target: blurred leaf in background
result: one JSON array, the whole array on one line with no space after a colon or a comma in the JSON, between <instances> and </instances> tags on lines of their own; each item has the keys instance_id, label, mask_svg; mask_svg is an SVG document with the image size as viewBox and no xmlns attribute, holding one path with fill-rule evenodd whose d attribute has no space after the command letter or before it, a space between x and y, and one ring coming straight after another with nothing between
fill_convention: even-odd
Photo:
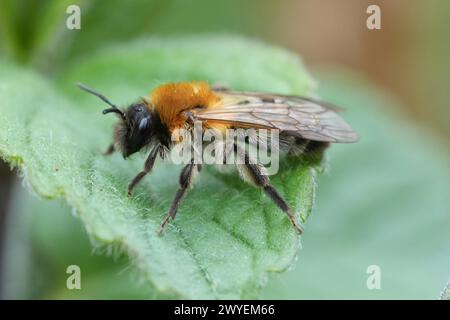
<instances>
[{"instance_id":1,"label":"blurred leaf in background","mask_svg":"<svg viewBox=\"0 0 450 320\"><path fill-rule=\"evenodd\" d=\"M166 35L220 33L235 33L254 36L261 33L261 17L271 17L271 9L274 3L268 0L251 0L247 1L233 0L219 0L214 2L206 0L136 0L132 2L113 0L107 2L96 0L78 0L68 1L46 0L40 1L6 0L0 3L0 35L7 53L18 61L28 62L42 71L50 74L57 73L68 61L75 60L100 48L115 43L149 35ZM66 25L66 7L71 4L79 5L81 10L81 30L67 30Z\"/></svg>"}]
</instances>

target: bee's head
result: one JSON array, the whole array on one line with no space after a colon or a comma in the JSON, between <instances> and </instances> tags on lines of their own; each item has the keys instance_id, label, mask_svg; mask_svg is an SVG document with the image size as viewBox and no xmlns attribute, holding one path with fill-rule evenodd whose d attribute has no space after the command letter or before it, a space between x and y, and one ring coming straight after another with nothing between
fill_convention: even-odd
<instances>
[{"instance_id":1,"label":"bee's head","mask_svg":"<svg viewBox=\"0 0 450 320\"><path fill-rule=\"evenodd\" d=\"M140 150L149 143L153 135L152 124L152 116L147 104L144 100L132 104L123 111L109 101L106 97L86 86L81 84L77 84L80 88L98 97L112 107L103 110L103 114L114 113L118 115L119 121L116 125L114 131L114 138L115 146L122 154L124 158L125 158Z\"/></svg>"},{"instance_id":2,"label":"bee's head","mask_svg":"<svg viewBox=\"0 0 450 320\"><path fill-rule=\"evenodd\" d=\"M145 101L142 101L132 104L124 111L120 111L120 120L116 125L114 131L114 138L116 146L122 153L125 158L134 153L140 150L149 143L153 135L152 130L152 117L149 109ZM103 111L104 114L116 111L108 111L111 109L107 109Z\"/></svg>"}]
</instances>

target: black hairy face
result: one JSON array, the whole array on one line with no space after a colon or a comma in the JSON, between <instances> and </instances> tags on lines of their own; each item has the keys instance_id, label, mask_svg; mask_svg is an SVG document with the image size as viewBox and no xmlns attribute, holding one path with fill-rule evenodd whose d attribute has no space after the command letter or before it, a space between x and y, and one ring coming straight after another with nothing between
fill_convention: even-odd
<instances>
[{"instance_id":1,"label":"black hairy face","mask_svg":"<svg viewBox=\"0 0 450 320\"><path fill-rule=\"evenodd\" d=\"M117 124L114 131L114 139L117 147L122 153L125 158L141 149L145 146L150 143L153 135L153 118L147 106L144 102L139 102L131 105L124 111L125 119L121 119Z\"/></svg>"}]
</instances>

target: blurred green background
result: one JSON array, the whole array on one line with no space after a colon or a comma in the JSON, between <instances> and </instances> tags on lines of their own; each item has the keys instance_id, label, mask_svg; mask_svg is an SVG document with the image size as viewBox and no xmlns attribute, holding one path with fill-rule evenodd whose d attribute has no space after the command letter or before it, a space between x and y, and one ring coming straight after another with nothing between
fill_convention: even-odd
<instances>
[{"instance_id":1,"label":"blurred green background","mask_svg":"<svg viewBox=\"0 0 450 320\"><path fill-rule=\"evenodd\" d=\"M449 124L450 117L448 85L450 46L448 39L450 2L443 0L421 1L302 0L214 1L199 0L133 1L22 1L2 0L0 4L0 53L2 58L39 72L56 81L68 66L73 67L94 51L109 45L124 43L138 37L228 33L255 38L289 49L300 55L312 74L317 79L320 97L347 108L345 116L362 138L357 145L335 146L329 152L329 171L320 178L316 207L308 224L308 233L302 238L303 247L297 264L291 271L273 277L261 297L290 299L381 298L415 298L436 299L450 276L450 208ZM145 287L124 258L106 258L98 252L93 253L83 228L64 203L39 201L27 191L5 163L0 164L0 288L1 298L159 298L157 294ZM71 264L82 265L84 281L89 284L80 291L68 291L65 286L65 267ZM81 30L69 30L65 27L66 7L74 2L81 6ZM382 14L382 30L368 30L366 26L368 4L379 4ZM380 265L382 272L381 290L368 290L366 286L368 265ZM56 220L60 228L51 228Z\"/></svg>"}]
</instances>

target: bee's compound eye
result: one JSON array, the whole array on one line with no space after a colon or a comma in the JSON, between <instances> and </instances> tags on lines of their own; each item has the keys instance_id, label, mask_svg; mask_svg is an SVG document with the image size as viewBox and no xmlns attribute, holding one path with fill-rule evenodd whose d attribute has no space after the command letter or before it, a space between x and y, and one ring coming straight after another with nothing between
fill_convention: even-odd
<instances>
[{"instance_id":1,"label":"bee's compound eye","mask_svg":"<svg viewBox=\"0 0 450 320\"><path fill-rule=\"evenodd\" d=\"M139 130L143 130L146 129L149 123L149 119L148 118L144 118L140 121L139 126Z\"/></svg>"}]
</instances>

